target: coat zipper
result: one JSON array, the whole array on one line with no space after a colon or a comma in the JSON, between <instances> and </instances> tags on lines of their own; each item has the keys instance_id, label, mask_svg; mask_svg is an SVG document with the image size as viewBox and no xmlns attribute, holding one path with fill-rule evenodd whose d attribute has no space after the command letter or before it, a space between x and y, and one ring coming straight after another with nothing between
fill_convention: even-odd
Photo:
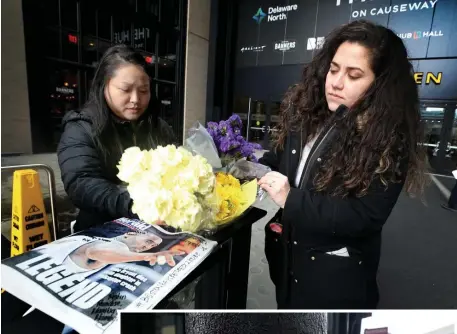
<instances>
[{"instance_id":1,"label":"coat zipper","mask_svg":"<svg viewBox=\"0 0 457 334\"><path fill-rule=\"evenodd\" d=\"M333 129L335 127L335 123L326 133L324 137L322 139L318 144L318 145L311 156L309 157L303 173L303 176L301 180L299 185L299 189L302 189L303 183L307 177L307 173L315 155L318 151L323 142L325 142L325 140L329 134Z\"/></svg>"}]
</instances>

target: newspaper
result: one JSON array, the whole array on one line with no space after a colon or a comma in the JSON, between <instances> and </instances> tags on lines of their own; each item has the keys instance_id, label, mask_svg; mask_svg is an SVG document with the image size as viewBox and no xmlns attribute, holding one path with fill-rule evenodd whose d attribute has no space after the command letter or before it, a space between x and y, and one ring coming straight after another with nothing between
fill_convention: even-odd
<instances>
[{"instance_id":1,"label":"newspaper","mask_svg":"<svg viewBox=\"0 0 457 334\"><path fill-rule=\"evenodd\" d=\"M55 241L18 256L2 260L2 286L5 290L81 333L119 333L119 321L118 310L135 310L140 311L152 309L164 298L193 270L209 255L217 243L190 233L170 233L159 226L146 224L138 220L123 218Z\"/></svg>"}]
</instances>

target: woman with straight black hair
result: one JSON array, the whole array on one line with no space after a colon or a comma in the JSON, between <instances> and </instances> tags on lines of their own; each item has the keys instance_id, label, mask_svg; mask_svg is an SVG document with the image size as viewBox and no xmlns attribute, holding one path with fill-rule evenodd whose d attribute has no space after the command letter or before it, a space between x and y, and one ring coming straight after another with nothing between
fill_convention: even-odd
<instances>
[{"instance_id":1,"label":"woman with straight black hair","mask_svg":"<svg viewBox=\"0 0 457 334\"><path fill-rule=\"evenodd\" d=\"M57 152L64 187L73 204L80 210L75 227L76 232L121 217L138 218L131 212L132 200L128 192L117 177L117 165L124 150L135 145L143 149L155 148L159 145L177 144L171 128L167 123L158 117L158 106L153 104L151 97L150 78L147 72L147 63L141 54L124 45L116 45L107 50L103 56L95 73L90 92L89 100L80 111L73 111L65 115L63 122L64 129Z\"/></svg>"},{"instance_id":2,"label":"woman with straight black hair","mask_svg":"<svg viewBox=\"0 0 457 334\"><path fill-rule=\"evenodd\" d=\"M356 21L335 29L326 39L325 43L310 63L304 67L302 81L288 91L282 104L282 112L274 150L265 154L259 162L273 169L258 182L280 208L274 220L266 225L265 251L269 264L271 277L276 287L278 307L296 309L376 309L379 297L376 279L381 249L381 232L404 186L408 192L423 193L425 182L425 153L418 145L421 141L420 115L418 93L407 51L401 39L390 29L365 21Z\"/></svg>"}]
</instances>

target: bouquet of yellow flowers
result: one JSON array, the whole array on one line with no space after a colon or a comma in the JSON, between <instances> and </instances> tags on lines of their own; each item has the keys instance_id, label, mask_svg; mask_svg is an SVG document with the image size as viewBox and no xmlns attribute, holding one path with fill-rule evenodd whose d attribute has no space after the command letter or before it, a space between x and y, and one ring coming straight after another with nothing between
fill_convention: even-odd
<instances>
[{"instance_id":1,"label":"bouquet of yellow flowers","mask_svg":"<svg viewBox=\"0 0 457 334\"><path fill-rule=\"evenodd\" d=\"M257 191L257 181L253 180L242 185L237 179L230 175L223 173L214 174L212 165L202 155L194 155L186 148L169 145L165 147L160 146L155 149L148 150L141 150L137 147L131 147L124 152L118 166L119 171L118 175L119 179L127 183L127 188L133 201L132 212L136 213L143 221L152 224L162 220L168 225L183 231L194 232L211 229L229 222L238 217L250 207L256 199Z\"/></svg>"}]
</instances>

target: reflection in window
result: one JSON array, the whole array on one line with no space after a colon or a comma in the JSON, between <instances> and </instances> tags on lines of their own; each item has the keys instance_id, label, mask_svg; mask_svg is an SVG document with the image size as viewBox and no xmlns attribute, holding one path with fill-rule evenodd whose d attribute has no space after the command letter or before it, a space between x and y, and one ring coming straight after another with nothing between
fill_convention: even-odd
<instances>
[{"instance_id":1,"label":"reflection in window","mask_svg":"<svg viewBox=\"0 0 457 334\"><path fill-rule=\"evenodd\" d=\"M172 82L176 82L176 65L175 61L170 60L162 58L158 58L159 65L158 68L158 79L160 80L164 80Z\"/></svg>"},{"instance_id":2,"label":"reflection in window","mask_svg":"<svg viewBox=\"0 0 457 334\"><path fill-rule=\"evenodd\" d=\"M48 81L48 86L49 116L50 124L52 127L52 132L51 134L53 143L56 145L60 139L61 131L61 125L62 119L67 111L78 109L78 96L79 92L78 81L78 71L74 69L69 69L59 65L55 65L50 68L48 73L50 74Z\"/></svg>"},{"instance_id":3,"label":"reflection in window","mask_svg":"<svg viewBox=\"0 0 457 334\"><path fill-rule=\"evenodd\" d=\"M158 52L160 57L166 58L174 60L176 59L177 39L178 38L177 34L170 34L160 33L159 36L159 48Z\"/></svg>"},{"instance_id":4,"label":"reflection in window","mask_svg":"<svg viewBox=\"0 0 457 334\"><path fill-rule=\"evenodd\" d=\"M114 16L113 19L113 40L114 44L122 44L131 45L132 41L131 22L123 18L118 16Z\"/></svg>"},{"instance_id":5,"label":"reflection in window","mask_svg":"<svg viewBox=\"0 0 457 334\"><path fill-rule=\"evenodd\" d=\"M82 62L86 64L93 65L97 62L97 41L96 39L92 37L85 36L83 37L82 46Z\"/></svg>"},{"instance_id":6,"label":"reflection in window","mask_svg":"<svg viewBox=\"0 0 457 334\"><path fill-rule=\"evenodd\" d=\"M156 52L156 44L157 36L156 32L152 27L146 35L145 42L145 50L147 51L155 54Z\"/></svg>"},{"instance_id":7,"label":"reflection in window","mask_svg":"<svg viewBox=\"0 0 457 334\"><path fill-rule=\"evenodd\" d=\"M160 117L164 119L169 125L172 125L174 121L173 105L175 97L175 85L169 84L157 83L157 96L160 108L160 114L159 112Z\"/></svg>"},{"instance_id":8,"label":"reflection in window","mask_svg":"<svg viewBox=\"0 0 457 334\"><path fill-rule=\"evenodd\" d=\"M152 44L150 48L149 47L149 52L153 52L154 50L154 40L153 38L151 43L151 35L155 35L155 33L150 29L146 23L135 23L133 29L132 34L133 46L135 49L142 50L146 50L146 46L148 42Z\"/></svg>"},{"instance_id":9,"label":"reflection in window","mask_svg":"<svg viewBox=\"0 0 457 334\"><path fill-rule=\"evenodd\" d=\"M98 43L98 50L99 58L101 58L106 51L110 48L111 44L109 41L101 40L99 40Z\"/></svg>"}]
</instances>

